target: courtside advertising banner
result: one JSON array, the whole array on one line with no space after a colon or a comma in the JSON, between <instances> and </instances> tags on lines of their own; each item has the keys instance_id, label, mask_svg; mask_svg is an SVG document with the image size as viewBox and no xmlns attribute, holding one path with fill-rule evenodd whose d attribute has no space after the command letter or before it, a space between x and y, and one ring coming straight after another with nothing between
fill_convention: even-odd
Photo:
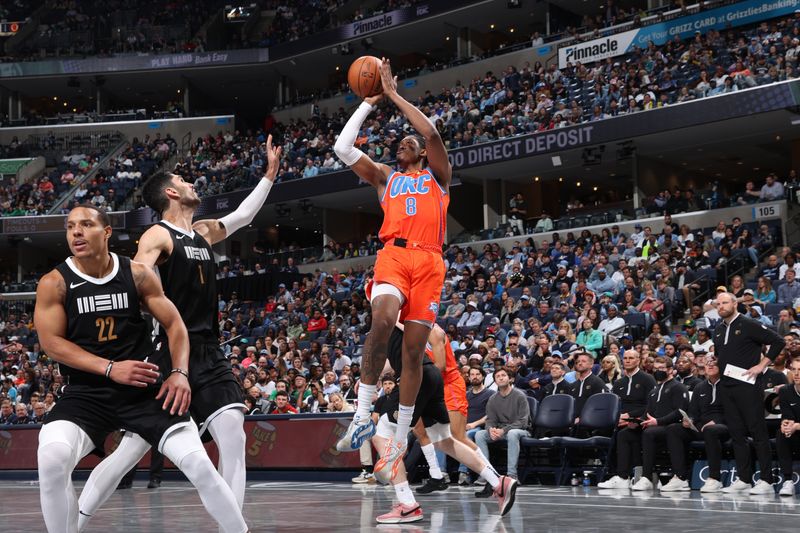
<instances>
[{"instance_id":1,"label":"courtside advertising banner","mask_svg":"<svg viewBox=\"0 0 800 533\"><path fill-rule=\"evenodd\" d=\"M800 8L800 0L750 0L732 5L717 8L665 22L651 25L641 28L599 38L581 43L571 43L559 49L559 68L564 68L569 63L581 62L585 64L627 54L635 48L646 48L651 41L656 45L661 45L675 38L686 39L698 32L704 33L712 29L718 30L755 23L772 18L790 14Z\"/></svg>"}]
</instances>

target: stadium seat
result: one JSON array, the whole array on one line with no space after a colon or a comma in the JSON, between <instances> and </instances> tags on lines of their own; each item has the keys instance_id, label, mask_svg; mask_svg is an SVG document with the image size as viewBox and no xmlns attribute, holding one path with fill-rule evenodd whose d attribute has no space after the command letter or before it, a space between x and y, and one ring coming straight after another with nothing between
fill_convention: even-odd
<instances>
[{"instance_id":1,"label":"stadium seat","mask_svg":"<svg viewBox=\"0 0 800 533\"><path fill-rule=\"evenodd\" d=\"M533 426L535 431L544 430L552 431L556 433L567 433L574 422L574 397L564 394L557 394L550 396L546 396L538 406ZM552 473L557 481L561 479L563 467L563 456L559 457L556 465L534 465L531 455L535 449L554 449L559 447L562 436L536 438L532 437L523 437L520 441L521 450L525 456L525 466L520 473L520 479L524 480L529 472L545 472Z\"/></svg>"},{"instance_id":2,"label":"stadium seat","mask_svg":"<svg viewBox=\"0 0 800 533\"><path fill-rule=\"evenodd\" d=\"M594 394L588 398L579 416L580 421L575 433L590 432L590 436L584 437L562 437L559 444L565 448L565 466L561 483L574 471L588 469L595 471L599 480L604 477L606 466L609 462L609 456L613 440L611 436L598 435L597 433L613 435L619 419L620 405L619 397L612 393ZM574 465L569 454L569 449L593 449L604 452L600 458L600 465Z\"/></svg>"}]
</instances>

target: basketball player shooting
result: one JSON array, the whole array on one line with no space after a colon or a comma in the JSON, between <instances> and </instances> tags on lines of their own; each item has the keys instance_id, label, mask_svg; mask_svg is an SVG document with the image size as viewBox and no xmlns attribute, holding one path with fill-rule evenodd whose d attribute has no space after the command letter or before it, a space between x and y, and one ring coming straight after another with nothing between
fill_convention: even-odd
<instances>
[{"instance_id":1,"label":"basketball player shooting","mask_svg":"<svg viewBox=\"0 0 800 533\"><path fill-rule=\"evenodd\" d=\"M430 330L435 322L445 270L442 251L446 230L446 220L452 170L443 141L434 126L423 113L397 93L397 80L392 75L389 60L383 58L380 68L382 95L366 98L347 122L334 147L337 156L362 179L375 187L384 213L384 219L379 235L384 247L378 254L375 266L374 287L372 294L372 326L366 340L362 362L357 411L347 432L337 444L339 451L358 450L364 441L375 435L375 426L370 417L370 409L377 382L387 357L387 345L399 312L405 325L402 349L403 366L406 370L400 390L398 419L394 439L387 439L384 453L375 466L376 474L388 467L391 472L397 472L396 462L401 460L406 451L408 434L422 377L422 359ZM397 169L374 162L353 146L361 125L383 96L390 100L407 118L418 134L402 138L397 151Z\"/></svg>"},{"instance_id":2,"label":"basketball player shooting","mask_svg":"<svg viewBox=\"0 0 800 533\"><path fill-rule=\"evenodd\" d=\"M232 490L240 509L243 504L246 480L243 399L241 388L232 372L230 363L218 345L216 267L211 246L223 240L251 222L263 205L274 182L279 167L281 147L273 148L271 134L266 141L267 173L235 211L219 219L209 219L192 222L200 200L193 186L178 175L167 173L156 174L144 185L143 196L147 204L163 218L142 235L135 259L151 268L157 268L167 297L176 305L188 330L190 347L189 381L192 391L192 402L189 410L193 420L199 425L201 437L207 430L219 449L219 473ZM110 495L126 472L139 462L149 449L149 443L134 433L126 433L116 451L102 462L92 473L80 497L80 529L85 528L89 519ZM163 346L156 360L164 374L170 372L170 357L163 329L156 326L156 342Z\"/></svg>"}]
</instances>

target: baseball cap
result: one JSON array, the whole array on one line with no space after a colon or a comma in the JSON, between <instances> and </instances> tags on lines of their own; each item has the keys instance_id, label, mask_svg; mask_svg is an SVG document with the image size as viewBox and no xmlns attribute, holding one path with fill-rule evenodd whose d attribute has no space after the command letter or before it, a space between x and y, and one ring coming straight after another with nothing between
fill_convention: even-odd
<instances>
[{"instance_id":1,"label":"baseball cap","mask_svg":"<svg viewBox=\"0 0 800 533\"><path fill-rule=\"evenodd\" d=\"M280 283L278 286L278 288L286 288L286 285L284 283Z\"/></svg>"},{"instance_id":2,"label":"baseball cap","mask_svg":"<svg viewBox=\"0 0 800 533\"><path fill-rule=\"evenodd\" d=\"M682 326L682 328L686 329L687 328L692 328L696 325L694 320L690 319L687 319Z\"/></svg>"},{"instance_id":3,"label":"baseball cap","mask_svg":"<svg viewBox=\"0 0 800 533\"><path fill-rule=\"evenodd\" d=\"M565 270L568 266L568 264L566 261L562 261L558 263L558 267L561 268L565 268Z\"/></svg>"},{"instance_id":4,"label":"baseball cap","mask_svg":"<svg viewBox=\"0 0 800 533\"><path fill-rule=\"evenodd\" d=\"M261 349L259 353L261 355L269 355L269 351L266 349Z\"/></svg>"},{"instance_id":5,"label":"baseball cap","mask_svg":"<svg viewBox=\"0 0 800 533\"><path fill-rule=\"evenodd\" d=\"M642 229L642 225L638 223L637 222L634 226L635 229Z\"/></svg>"},{"instance_id":6,"label":"baseball cap","mask_svg":"<svg viewBox=\"0 0 800 533\"><path fill-rule=\"evenodd\" d=\"M477 305L472 301L468 301L466 304L467 307L470 307L477 308Z\"/></svg>"},{"instance_id":7,"label":"baseball cap","mask_svg":"<svg viewBox=\"0 0 800 533\"><path fill-rule=\"evenodd\" d=\"M522 295L520 298L520 300L530 300L530 297L527 295Z\"/></svg>"},{"instance_id":8,"label":"baseball cap","mask_svg":"<svg viewBox=\"0 0 800 533\"><path fill-rule=\"evenodd\" d=\"M476 360L481 360L484 358L478 353L472 353L469 357L468 359L471 360L475 359Z\"/></svg>"},{"instance_id":9,"label":"baseball cap","mask_svg":"<svg viewBox=\"0 0 800 533\"><path fill-rule=\"evenodd\" d=\"M744 294L754 295L754 291L751 289L746 289L744 292Z\"/></svg>"}]
</instances>

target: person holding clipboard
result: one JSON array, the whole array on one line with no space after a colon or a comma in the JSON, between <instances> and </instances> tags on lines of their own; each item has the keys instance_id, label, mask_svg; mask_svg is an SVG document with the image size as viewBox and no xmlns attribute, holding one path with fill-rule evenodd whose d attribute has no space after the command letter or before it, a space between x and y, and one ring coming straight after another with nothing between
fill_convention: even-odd
<instances>
[{"instance_id":1,"label":"person holding clipboard","mask_svg":"<svg viewBox=\"0 0 800 533\"><path fill-rule=\"evenodd\" d=\"M722 492L730 493L748 490L751 495L773 494L771 466L772 457L762 405L763 389L762 376L769 363L774 360L785 346L783 338L762 324L737 312L736 296L727 292L717 293L717 310L722 319L715 329L713 339L722 377L721 397L725 416L733 443L736 465L740 477ZM752 487L753 467L750 457L750 449L746 439L748 433L752 438L761 471L760 480ZM761 355L766 346L766 354Z\"/></svg>"}]
</instances>

